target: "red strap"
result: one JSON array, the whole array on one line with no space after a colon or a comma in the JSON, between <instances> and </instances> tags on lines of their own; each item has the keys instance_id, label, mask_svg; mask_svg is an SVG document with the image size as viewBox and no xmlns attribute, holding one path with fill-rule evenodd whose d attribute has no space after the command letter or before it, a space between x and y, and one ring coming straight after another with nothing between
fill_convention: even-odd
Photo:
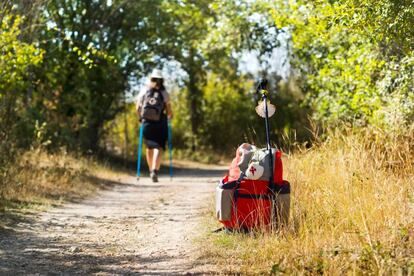
<instances>
[{"instance_id":1,"label":"red strap","mask_svg":"<svg viewBox=\"0 0 414 276\"><path fill-rule=\"evenodd\" d=\"M274 176L274 183L278 185L282 185L283 183L283 166L281 158L282 154L282 152L280 151L276 151L275 155L275 159Z\"/></svg>"}]
</instances>

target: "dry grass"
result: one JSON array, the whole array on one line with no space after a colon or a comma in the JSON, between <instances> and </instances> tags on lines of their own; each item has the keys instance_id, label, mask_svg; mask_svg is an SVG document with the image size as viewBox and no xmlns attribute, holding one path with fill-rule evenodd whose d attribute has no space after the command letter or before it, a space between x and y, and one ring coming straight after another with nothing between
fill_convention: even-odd
<instances>
[{"instance_id":1,"label":"dry grass","mask_svg":"<svg viewBox=\"0 0 414 276\"><path fill-rule=\"evenodd\" d=\"M204 246L204 256L213 258L222 266L225 273L262 274L326 274L330 275L355 274L397 274L410 275L414 273L414 131L412 128L403 134L388 135L374 130L355 131L351 130L339 133L331 133L328 139L309 150L303 150L285 159L285 176L292 184L290 225L280 233L256 233L251 235L239 234L209 234L205 242L210 246ZM210 229L216 225L210 213Z\"/></svg>"},{"instance_id":2,"label":"dry grass","mask_svg":"<svg viewBox=\"0 0 414 276\"><path fill-rule=\"evenodd\" d=\"M9 166L7 170L7 176L2 178L2 183L0 191L0 212L12 212L18 210L25 210L42 209L52 204L59 204L65 201L82 198L95 192L99 187L99 183L92 177L98 175L110 176L112 173L103 166L90 159L84 158L76 158L65 151L61 151L54 154L47 153L39 148L25 153L19 159L18 163Z\"/></svg>"}]
</instances>

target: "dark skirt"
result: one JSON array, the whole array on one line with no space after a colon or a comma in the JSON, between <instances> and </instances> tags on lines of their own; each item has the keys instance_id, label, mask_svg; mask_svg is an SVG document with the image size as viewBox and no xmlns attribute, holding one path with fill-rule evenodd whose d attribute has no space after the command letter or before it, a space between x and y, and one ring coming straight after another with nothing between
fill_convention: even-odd
<instances>
[{"instance_id":1,"label":"dark skirt","mask_svg":"<svg viewBox=\"0 0 414 276\"><path fill-rule=\"evenodd\" d=\"M167 120L166 116L162 116L161 120L158 122L152 122L144 121L143 124L144 130L143 128L143 133L144 141L146 145L147 148L151 149L158 148L162 148L164 151L166 147L166 142L168 138L168 127Z\"/></svg>"}]
</instances>

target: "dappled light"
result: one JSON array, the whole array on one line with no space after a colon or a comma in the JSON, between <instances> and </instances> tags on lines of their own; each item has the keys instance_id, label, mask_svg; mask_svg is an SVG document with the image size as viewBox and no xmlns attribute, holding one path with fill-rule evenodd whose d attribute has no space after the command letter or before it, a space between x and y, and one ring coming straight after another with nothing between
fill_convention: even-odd
<instances>
[{"instance_id":1,"label":"dappled light","mask_svg":"<svg viewBox=\"0 0 414 276\"><path fill-rule=\"evenodd\" d=\"M153 275L190 274L269 275L286 274L349 274L412 275L414 271L414 7L413 0L321 0L317 1L253 0L31 0L1 0L0 9L0 274L138 274Z\"/></svg>"}]
</instances>

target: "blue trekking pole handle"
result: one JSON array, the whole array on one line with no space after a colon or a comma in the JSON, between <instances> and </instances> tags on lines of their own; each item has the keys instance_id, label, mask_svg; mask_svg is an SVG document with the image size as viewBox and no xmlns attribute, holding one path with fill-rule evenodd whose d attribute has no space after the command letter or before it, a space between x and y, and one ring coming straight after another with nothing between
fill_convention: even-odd
<instances>
[{"instance_id":1,"label":"blue trekking pole handle","mask_svg":"<svg viewBox=\"0 0 414 276\"><path fill-rule=\"evenodd\" d=\"M173 175L172 152L172 129L170 120L168 120L168 142L169 154L170 166L169 170L170 174L170 179L172 180Z\"/></svg>"},{"instance_id":2,"label":"blue trekking pole handle","mask_svg":"<svg viewBox=\"0 0 414 276\"><path fill-rule=\"evenodd\" d=\"M138 181L140 176L141 162L142 149L143 131L143 125L141 121L140 126L139 136L138 149L137 167L137 179Z\"/></svg>"}]
</instances>

